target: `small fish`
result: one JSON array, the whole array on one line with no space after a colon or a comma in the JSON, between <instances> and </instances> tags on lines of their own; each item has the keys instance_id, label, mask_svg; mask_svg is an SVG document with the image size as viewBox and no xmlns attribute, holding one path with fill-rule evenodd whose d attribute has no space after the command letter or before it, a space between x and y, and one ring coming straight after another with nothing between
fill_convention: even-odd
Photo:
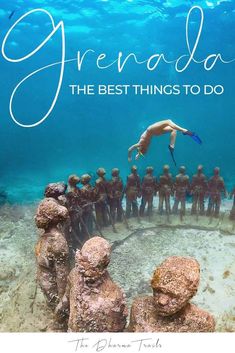
<instances>
[{"instance_id":1,"label":"small fish","mask_svg":"<svg viewBox=\"0 0 235 353\"><path fill-rule=\"evenodd\" d=\"M16 10L13 10L10 14L8 18L10 20L13 16L15 14Z\"/></svg>"}]
</instances>

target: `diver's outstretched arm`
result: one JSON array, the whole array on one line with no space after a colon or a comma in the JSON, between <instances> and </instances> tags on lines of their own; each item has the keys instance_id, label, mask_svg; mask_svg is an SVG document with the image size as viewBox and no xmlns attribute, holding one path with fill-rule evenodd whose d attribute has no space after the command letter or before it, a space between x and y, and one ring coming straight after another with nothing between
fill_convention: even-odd
<instances>
[{"instance_id":1,"label":"diver's outstretched arm","mask_svg":"<svg viewBox=\"0 0 235 353\"><path fill-rule=\"evenodd\" d=\"M132 158L132 156L131 156L134 149L137 149L139 146L138 142L137 144L132 145L128 150L128 161L131 162Z\"/></svg>"}]
</instances>

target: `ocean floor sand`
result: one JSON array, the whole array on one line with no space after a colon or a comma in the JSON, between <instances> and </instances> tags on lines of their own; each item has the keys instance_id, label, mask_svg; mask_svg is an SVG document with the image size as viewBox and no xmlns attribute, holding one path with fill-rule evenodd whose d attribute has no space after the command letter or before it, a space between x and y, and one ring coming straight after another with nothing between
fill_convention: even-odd
<instances>
[{"instance_id":1,"label":"ocean floor sand","mask_svg":"<svg viewBox=\"0 0 235 353\"><path fill-rule=\"evenodd\" d=\"M228 220L228 212L224 211L219 219L210 219L206 217L193 217L188 214L182 221L178 216L171 216L169 221L165 216L154 215L151 220L144 218L139 222L133 219L129 222L130 230L126 229L124 224L117 225L118 233L113 233L112 228L106 228L102 234L112 243L113 250L111 262L109 268L110 274L122 287L126 294L129 307L134 297L138 295L151 294L150 282L151 276L156 266L167 257L172 255L193 256L198 260L201 266L201 280L198 292L192 301L198 305L214 314L217 322L217 331L235 331L235 224ZM0 208L0 250L1 254L0 265L0 332L40 332L52 330L53 316L47 307L43 296L35 281L36 268L34 254L34 247L38 237L38 232L35 227L33 218L36 208L36 204L24 206L20 205L10 206L5 205Z\"/></svg>"}]
</instances>

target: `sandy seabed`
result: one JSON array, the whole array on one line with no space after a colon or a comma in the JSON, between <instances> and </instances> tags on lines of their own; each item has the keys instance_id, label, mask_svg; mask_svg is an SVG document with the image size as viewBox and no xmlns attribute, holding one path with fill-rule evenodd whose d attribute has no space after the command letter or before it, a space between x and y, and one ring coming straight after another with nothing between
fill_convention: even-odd
<instances>
[{"instance_id":1,"label":"sandy seabed","mask_svg":"<svg viewBox=\"0 0 235 353\"><path fill-rule=\"evenodd\" d=\"M192 216L188 213L182 221L178 216L170 216L169 221L164 215L160 216L155 213L151 219L145 218L140 221L133 219L129 220L130 230L126 229L124 224L117 225L117 233L113 232L111 228L106 228L102 233L112 244L112 256L109 271L114 280L123 288L126 294L129 308L134 297L140 295L151 294L150 281L154 269L166 258L173 255L192 256L198 260L201 266L201 280L198 292L192 301L202 308L214 314L217 324L216 331L228 332L235 331L235 223L228 220L228 212L223 210L219 219ZM35 213L36 205L20 205L10 206L4 205L0 209L0 332L38 332L51 331L53 324L53 317L38 286L35 281L36 268L35 264L34 249L38 236L38 231L35 226L33 218Z\"/></svg>"}]
</instances>

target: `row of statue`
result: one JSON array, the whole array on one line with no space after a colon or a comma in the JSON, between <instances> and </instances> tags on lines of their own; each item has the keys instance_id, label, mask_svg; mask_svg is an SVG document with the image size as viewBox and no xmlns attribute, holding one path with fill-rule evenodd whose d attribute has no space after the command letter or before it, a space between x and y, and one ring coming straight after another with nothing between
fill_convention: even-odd
<instances>
[{"instance_id":1,"label":"row of statue","mask_svg":"<svg viewBox=\"0 0 235 353\"><path fill-rule=\"evenodd\" d=\"M197 173L193 176L191 182L184 166L180 167L178 175L174 178L171 175L168 164L163 167L163 172L158 179L154 176L154 171L153 167L147 167L146 174L141 180L136 166L132 166L125 185L120 176L119 169L115 168L111 171L112 179L107 181L105 177L106 172L104 168L97 169L97 177L94 187L91 183L91 176L85 173L81 178L76 175L71 175L68 180L68 192L67 185L63 183L52 183L47 186L45 192L45 196L57 199L60 203L68 208L70 217L70 221L67 225L67 238L74 250L82 246L83 242L92 236L94 229L96 229L102 237L102 228L110 224L116 232L115 223L123 221L128 228L128 219L132 216L137 217L139 221L146 213L150 218L153 211L153 202L154 196L159 195L159 203L158 208L160 215L164 212L169 216L171 213L176 214L180 211L180 216L183 217L186 211L186 202L188 194L192 196L192 201L191 214L202 215L206 215L212 217L219 217L222 195L228 196L223 178L221 177L219 168L215 168L212 177L208 179L203 172L203 168L200 164L197 169ZM235 220L235 189L229 194L234 197L233 207L230 214L230 219ZM170 197L174 195L174 204L171 210ZM207 196L209 199L207 209L205 211L205 200ZM124 196L126 200L126 206L124 211L122 204ZM138 198L141 198L140 206L138 206Z\"/></svg>"},{"instance_id":2,"label":"row of statue","mask_svg":"<svg viewBox=\"0 0 235 353\"><path fill-rule=\"evenodd\" d=\"M61 225L69 216L68 210L52 198L46 198L39 206L35 217L36 225L44 230L36 247L37 269L37 280L46 298L48 304L53 311L57 326L56 330L72 332L200 332L213 332L215 328L215 321L213 316L189 302L198 290L200 274L200 266L196 259L176 256L170 257L157 267L152 277L151 284L153 296L138 297L134 299L131 310L129 324L127 325L128 311L124 292L111 278L107 270L111 254L111 247L107 240L99 236L95 236L85 242L81 249L76 251L75 258L75 264L71 272L69 264L69 249Z\"/></svg>"}]
</instances>

